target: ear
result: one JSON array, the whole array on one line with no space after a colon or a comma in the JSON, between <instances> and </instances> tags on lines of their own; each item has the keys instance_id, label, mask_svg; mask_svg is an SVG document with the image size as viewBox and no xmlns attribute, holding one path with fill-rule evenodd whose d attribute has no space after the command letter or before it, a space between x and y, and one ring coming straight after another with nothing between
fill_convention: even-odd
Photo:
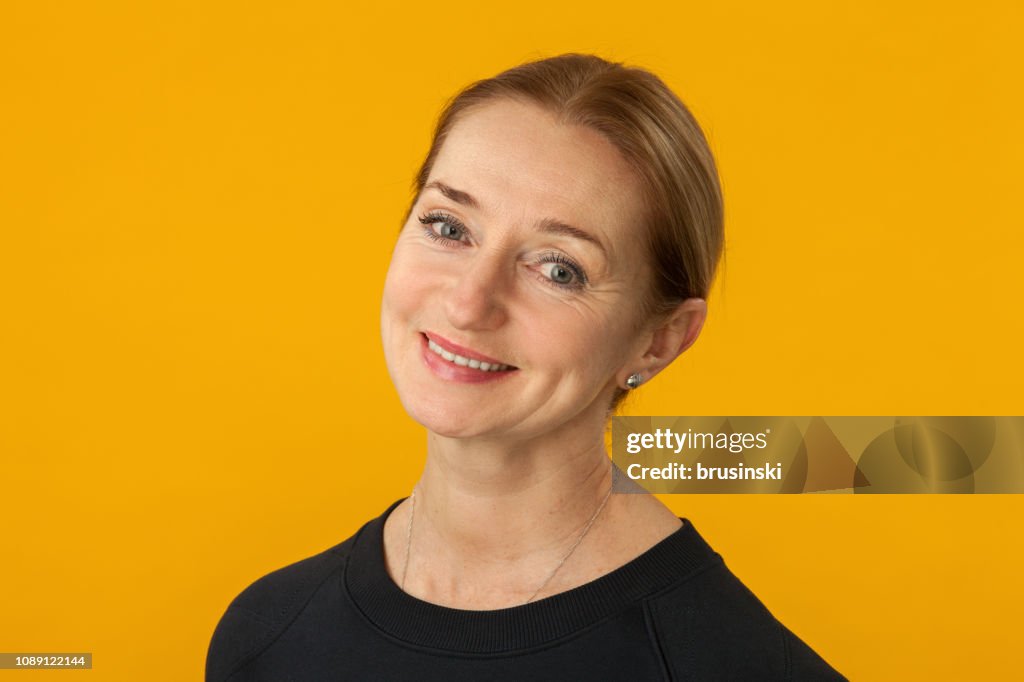
<instances>
[{"instance_id":1,"label":"ear","mask_svg":"<svg viewBox=\"0 0 1024 682\"><path fill-rule=\"evenodd\" d=\"M705 300L700 298L689 298L660 320L646 337L646 346L631 366L623 368L624 374L620 380L620 385L625 387L627 378L634 373L639 373L644 384L666 367L695 342L701 331L707 316L707 305Z\"/></svg>"}]
</instances>

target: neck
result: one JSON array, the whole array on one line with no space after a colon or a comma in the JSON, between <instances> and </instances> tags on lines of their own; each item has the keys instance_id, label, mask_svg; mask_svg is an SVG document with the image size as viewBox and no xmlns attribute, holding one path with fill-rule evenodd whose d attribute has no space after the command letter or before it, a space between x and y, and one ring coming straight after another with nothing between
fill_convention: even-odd
<instances>
[{"instance_id":1,"label":"neck","mask_svg":"<svg viewBox=\"0 0 1024 682\"><path fill-rule=\"evenodd\" d=\"M431 433L428 437L428 455L423 474L416 488L415 501L399 519L405 530L412 524L412 538L393 529L390 561L394 574L408 575L405 590L428 601L463 608L500 608L525 603L557 573L552 587L572 579L574 567L570 557L579 561L590 548L579 540L595 539L601 528L596 512L607 518L612 500L607 499L612 485L612 466L605 450L602 430L590 429L591 439L562 436L516 442L447 438ZM408 563L398 568L398 555L403 563L408 552Z\"/></svg>"},{"instance_id":2,"label":"neck","mask_svg":"<svg viewBox=\"0 0 1024 682\"><path fill-rule=\"evenodd\" d=\"M430 529L451 553L471 562L476 557L503 557L508 560L521 559L549 546L557 548L585 524L611 486L611 467L602 441L577 443L568 446L552 443L521 443L514 447L503 444L472 444L431 434L428 438L427 462L417 488L417 522Z\"/></svg>"}]
</instances>

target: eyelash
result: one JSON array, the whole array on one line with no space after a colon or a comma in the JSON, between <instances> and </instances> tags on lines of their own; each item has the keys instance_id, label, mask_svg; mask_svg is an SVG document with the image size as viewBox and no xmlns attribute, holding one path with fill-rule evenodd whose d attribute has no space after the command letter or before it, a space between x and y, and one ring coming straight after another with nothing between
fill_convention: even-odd
<instances>
[{"instance_id":1,"label":"eyelash","mask_svg":"<svg viewBox=\"0 0 1024 682\"><path fill-rule=\"evenodd\" d=\"M422 216L418 219L424 226L424 231L427 237L435 241L446 243L460 241L444 237L439 235L433 231L432 226L437 223L447 223L457 228L463 235L467 234L467 230L463 224L457 218L445 213L436 213L432 212Z\"/></svg>"},{"instance_id":2,"label":"eyelash","mask_svg":"<svg viewBox=\"0 0 1024 682\"><path fill-rule=\"evenodd\" d=\"M565 290L580 290L586 287L588 283L587 277L580 266L571 259L564 255L556 252L550 252L542 255L538 262L543 264L546 263L553 263L567 268L574 276L573 282L566 284L562 284L554 281L544 276L540 277L546 282L557 288Z\"/></svg>"},{"instance_id":3,"label":"eyelash","mask_svg":"<svg viewBox=\"0 0 1024 682\"><path fill-rule=\"evenodd\" d=\"M560 253L554 252L549 252L542 255L537 262L541 264L552 263L565 267L571 271L575 278L572 283L564 284L556 282L545 276L539 277L542 281L558 289L572 291L581 290L589 283L584 271L575 261ZM468 231L461 221L447 213L431 212L417 218L424 226L424 234L430 239L437 242L446 244L457 243L461 241L441 236L432 230L432 225L443 222L451 225L459 230L461 234L466 235Z\"/></svg>"}]
</instances>

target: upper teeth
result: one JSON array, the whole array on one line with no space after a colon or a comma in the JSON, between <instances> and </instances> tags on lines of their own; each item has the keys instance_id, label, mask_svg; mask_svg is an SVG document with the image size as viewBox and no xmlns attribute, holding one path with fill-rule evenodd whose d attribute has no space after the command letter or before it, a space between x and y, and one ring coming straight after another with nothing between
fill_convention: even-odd
<instances>
[{"instance_id":1,"label":"upper teeth","mask_svg":"<svg viewBox=\"0 0 1024 682\"><path fill-rule=\"evenodd\" d=\"M505 364L494 364L472 359L452 353L442 348L432 340L428 340L428 345L429 349L446 360L461 366L465 366L486 371L501 371L509 369L510 366Z\"/></svg>"}]
</instances>

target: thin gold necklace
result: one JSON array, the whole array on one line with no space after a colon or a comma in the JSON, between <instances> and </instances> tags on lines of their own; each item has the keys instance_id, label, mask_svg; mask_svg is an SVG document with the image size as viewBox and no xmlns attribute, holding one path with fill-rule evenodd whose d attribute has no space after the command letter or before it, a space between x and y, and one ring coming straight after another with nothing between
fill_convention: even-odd
<instances>
[{"instance_id":1,"label":"thin gold necklace","mask_svg":"<svg viewBox=\"0 0 1024 682\"><path fill-rule=\"evenodd\" d=\"M608 501L614 486L614 469L613 472L613 481L601 502L584 527L581 533L572 546L543 582L524 604L532 602L548 584L572 555L588 533ZM401 586L404 592L408 569L413 525L415 514L415 507L416 487L410 495L411 508L410 513L410 519L407 530L406 544Z\"/></svg>"}]
</instances>

